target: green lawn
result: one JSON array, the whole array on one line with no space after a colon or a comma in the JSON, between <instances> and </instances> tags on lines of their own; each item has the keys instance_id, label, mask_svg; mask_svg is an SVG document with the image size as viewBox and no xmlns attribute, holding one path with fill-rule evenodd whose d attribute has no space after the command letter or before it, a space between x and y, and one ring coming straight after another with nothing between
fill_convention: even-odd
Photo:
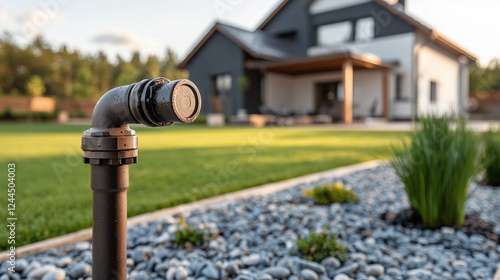
<instances>
[{"instance_id":1,"label":"green lawn","mask_svg":"<svg viewBox=\"0 0 500 280\"><path fill-rule=\"evenodd\" d=\"M177 125L169 128L154 128L134 127L139 137L139 163L130 167L130 187L128 192L129 216L258 185L386 156L388 145L401 136L401 132L336 131L323 129L301 128L260 128L238 127L212 128L194 125ZM2 168L0 179L3 184L3 209L0 213L0 220L7 221L7 164L15 161L17 172L16 186L17 246L68 233L91 226L92 195L89 184L90 167L82 163L80 145L82 133L88 127L80 126L61 126L49 124L36 125L14 124L0 124L0 161ZM7 231L3 229L0 233L1 250L7 248Z\"/></svg>"}]
</instances>

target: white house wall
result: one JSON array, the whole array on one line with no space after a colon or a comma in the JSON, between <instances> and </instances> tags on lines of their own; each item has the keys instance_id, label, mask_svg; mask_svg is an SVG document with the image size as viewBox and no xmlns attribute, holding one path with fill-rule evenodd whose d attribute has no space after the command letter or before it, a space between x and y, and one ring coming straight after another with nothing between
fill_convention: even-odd
<instances>
[{"instance_id":1,"label":"white house wall","mask_svg":"<svg viewBox=\"0 0 500 280\"><path fill-rule=\"evenodd\" d=\"M411 118L411 108L413 92L412 80L413 72L413 51L416 38L414 33L405 33L403 34L376 38L366 43L354 43L350 45L355 51L371 53L380 57L383 61L392 62L397 62L398 66L393 69L389 78L389 118L404 119ZM403 96L405 97L405 101L395 101L395 75L402 74L402 83L401 87Z\"/></svg>"},{"instance_id":2,"label":"white house wall","mask_svg":"<svg viewBox=\"0 0 500 280\"><path fill-rule=\"evenodd\" d=\"M294 107L293 99L292 86L292 80L290 76L273 73L267 73L264 78L264 105L271 108L283 110L289 110Z\"/></svg>"},{"instance_id":3,"label":"white house wall","mask_svg":"<svg viewBox=\"0 0 500 280\"><path fill-rule=\"evenodd\" d=\"M359 70L354 70L353 106L353 117L370 117L371 108L375 105L375 116L379 118L382 114L382 78L383 76L381 71Z\"/></svg>"},{"instance_id":4,"label":"white house wall","mask_svg":"<svg viewBox=\"0 0 500 280\"><path fill-rule=\"evenodd\" d=\"M339 9L364 3L366 2L370 2L372 0L315 0L310 6L309 10L310 14L317 14L330 11Z\"/></svg>"},{"instance_id":5,"label":"white house wall","mask_svg":"<svg viewBox=\"0 0 500 280\"><path fill-rule=\"evenodd\" d=\"M459 104L458 100L459 92L459 86L460 76L459 78L460 65L456 57L447 54L440 47L435 45L424 37L420 35L415 50L418 63L418 71L417 75L418 87L418 114L431 113L443 114L452 110L457 111ZM435 103L430 103L430 82L434 80L437 84L437 99Z\"/></svg>"}]
</instances>

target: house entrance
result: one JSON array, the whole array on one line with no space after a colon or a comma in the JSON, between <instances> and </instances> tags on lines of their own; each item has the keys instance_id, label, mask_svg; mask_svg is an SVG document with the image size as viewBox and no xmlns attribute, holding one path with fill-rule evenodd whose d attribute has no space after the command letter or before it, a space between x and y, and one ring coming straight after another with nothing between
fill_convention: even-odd
<instances>
[{"instance_id":1,"label":"house entrance","mask_svg":"<svg viewBox=\"0 0 500 280\"><path fill-rule=\"evenodd\" d=\"M318 83L315 90L316 94L316 113L318 114L329 115L333 121L342 121L343 111L343 103L344 99L343 94L343 85L341 81L336 81L334 82Z\"/></svg>"}]
</instances>

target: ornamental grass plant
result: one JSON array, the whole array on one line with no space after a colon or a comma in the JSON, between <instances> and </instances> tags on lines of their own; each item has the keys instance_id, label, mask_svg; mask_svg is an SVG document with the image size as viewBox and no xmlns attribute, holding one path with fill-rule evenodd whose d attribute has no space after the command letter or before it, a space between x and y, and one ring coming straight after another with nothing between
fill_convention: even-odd
<instances>
[{"instance_id":1,"label":"ornamental grass plant","mask_svg":"<svg viewBox=\"0 0 500 280\"><path fill-rule=\"evenodd\" d=\"M469 186L481 169L479 165L480 141L474 132L466 128L466 123L464 119L450 114L442 116L429 114L421 117L410 133L409 141L404 140L398 145L392 145L392 151L394 155L391 163L403 183L411 205L421 215L423 223L432 228L444 226L462 225L465 215L466 201L470 193Z\"/></svg>"},{"instance_id":2,"label":"ornamental grass plant","mask_svg":"<svg viewBox=\"0 0 500 280\"><path fill-rule=\"evenodd\" d=\"M485 183L489 185L496 186L500 186L500 130L496 129L491 129L484 133L482 138L485 146L484 151L485 179Z\"/></svg>"}]
</instances>

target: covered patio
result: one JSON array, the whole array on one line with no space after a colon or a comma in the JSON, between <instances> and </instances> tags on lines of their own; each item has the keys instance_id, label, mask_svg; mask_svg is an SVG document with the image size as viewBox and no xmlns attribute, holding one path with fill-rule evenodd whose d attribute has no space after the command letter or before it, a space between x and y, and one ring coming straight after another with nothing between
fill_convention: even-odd
<instances>
[{"instance_id":1,"label":"covered patio","mask_svg":"<svg viewBox=\"0 0 500 280\"><path fill-rule=\"evenodd\" d=\"M355 83L354 78L355 71L362 70L377 70L382 72L381 78L382 108L382 118L387 119L389 115L389 85L388 78L390 70L398 64L381 61L380 57L370 54L364 54L347 52L337 54L320 56L294 59L285 61L247 61L244 66L248 69L259 70L263 73L275 73L290 76L294 76L312 74L320 74L333 71L337 72L341 72L343 88L343 102L342 106L343 110L341 114L343 123L349 124L353 122L353 109L354 87Z\"/></svg>"}]
</instances>

